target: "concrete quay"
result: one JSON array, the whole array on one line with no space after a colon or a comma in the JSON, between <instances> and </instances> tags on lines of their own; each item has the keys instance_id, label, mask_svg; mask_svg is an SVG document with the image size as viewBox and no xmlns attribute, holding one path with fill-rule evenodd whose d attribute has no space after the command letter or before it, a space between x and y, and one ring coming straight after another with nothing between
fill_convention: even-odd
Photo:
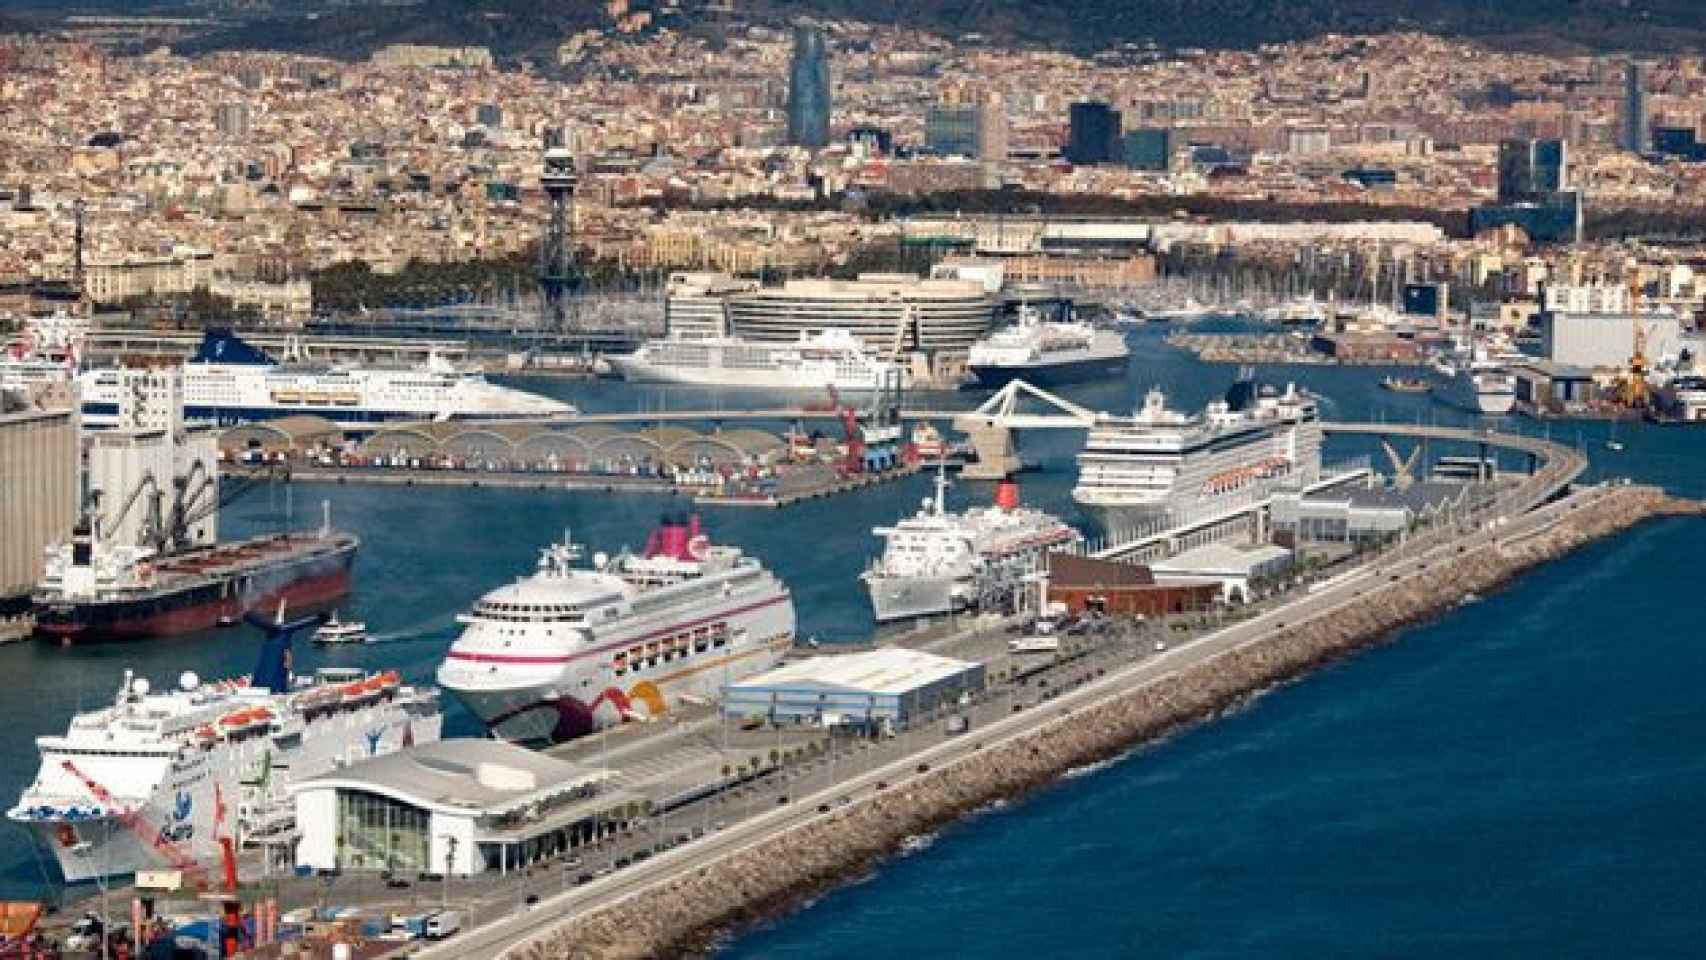
<instances>
[{"instance_id":1,"label":"concrete quay","mask_svg":"<svg viewBox=\"0 0 1706 960\"><path fill-rule=\"evenodd\" d=\"M1654 517L1704 514L1700 503L1678 500L1650 487L1609 485L1586 489L1522 515L1491 517L1418 535L1398 550L1315 587L1294 601L1040 701L1031 707L925 748L633 867L545 900L538 908L463 934L456 943L427 949L424 956L502 955L521 958L678 956L704 953L720 932L794 907L826 888L864 872L907 840L988 804L1046 784L1073 768L1100 761L1187 724L1211 718L1255 692L1376 642L1409 623L1441 614L1471 593L1486 593L1525 570Z\"/></svg>"}]
</instances>

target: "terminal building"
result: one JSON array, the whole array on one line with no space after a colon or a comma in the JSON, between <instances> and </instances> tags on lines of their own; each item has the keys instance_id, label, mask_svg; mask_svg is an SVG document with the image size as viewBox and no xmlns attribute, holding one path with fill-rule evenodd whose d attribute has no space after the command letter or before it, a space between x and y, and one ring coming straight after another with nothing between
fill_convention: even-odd
<instances>
[{"instance_id":1,"label":"terminal building","mask_svg":"<svg viewBox=\"0 0 1706 960\"><path fill-rule=\"evenodd\" d=\"M910 274L862 274L856 280L802 279L727 297L728 320L735 335L752 340L791 343L829 329L845 329L882 356L898 359L915 352L964 355L993 322L995 300L980 282L923 278Z\"/></svg>"},{"instance_id":2,"label":"terminal building","mask_svg":"<svg viewBox=\"0 0 1706 960\"><path fill-rule=\"evenodd\" d=\"M609 786L608 770L586 768L499 740L455 739L422 744L291 785L298 840L296 866L324 870L383 870L465 876L523 868L542 858L560 854L617 831L648 813L648 801L636 794Z\"/></svg>"},{"instance_id":3,"label":"terminal building","mask_svg":"<svg viewBox=\"0 0 1706 960\"><path fill-rule=\"evenodd\" d=\"M723 687L722 712L732 718L763 718L776 725L809 724L828 727L850 725L870 730L904 728L958 705L963 698L986 689L985 666L906 648L892 647L856 653L815 657L790 663Z\"/></svg>"}]
</instances>

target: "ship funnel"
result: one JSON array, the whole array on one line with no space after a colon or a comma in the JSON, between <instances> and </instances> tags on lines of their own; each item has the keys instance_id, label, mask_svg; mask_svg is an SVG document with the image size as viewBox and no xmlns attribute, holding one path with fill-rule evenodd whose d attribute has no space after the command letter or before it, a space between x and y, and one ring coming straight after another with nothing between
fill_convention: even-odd
<instances>
[{"instance_id":1,"label":"ship funnel","mask_svg":"<svg viewBox=\"0 0 1706 960\"><path fill-rule=\"evenodd\" d=\"M282 620L283 605L281 604L279 621L272 621L254 612L247 612L244 617L245 621L263 632L265 636L250 681L250 686L266 689L275 694L287 693L291 686L291 646L294 635L304 629L325 622L326 614L316 614L290 621Z\"/></svg>"},{"instance_id":2,"label":"ship funnel","mask_svg":"<svg viewBox=\"0 0 1706 960\"><path fill-rule=\"evenodd\" d=\"M1009 476L998 483L995 495L995 505L1005 511L1011 511L1017 509L1020 504L1020 493L1018 483Z\"/></svg>"}]
</instances>

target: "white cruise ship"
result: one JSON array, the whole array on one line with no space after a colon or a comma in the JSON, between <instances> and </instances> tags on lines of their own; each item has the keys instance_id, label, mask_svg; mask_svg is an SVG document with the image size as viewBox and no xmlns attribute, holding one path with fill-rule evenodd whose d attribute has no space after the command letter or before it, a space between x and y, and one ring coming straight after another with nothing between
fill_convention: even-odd
<instances>
[{"instance_id":1,"label":"white cruise ship","mask_svg":"<svg viewBox=\"0 0 1706 960\"><path fill-rule=\"evenodd\" d=\"M281 364L227 331L208 331L196 355L183 366L184 419L192 423L230 424L311 413L341 423L367 423L398 419L485 420L552 417L575 413L573 406L548 398L491 383L479 374L457 370L442 358L432 357L423 366L407 368ZM113 369L85 371L80 377L84 424L93 427L111 427L118 422L123 390L123 372Z\"/></svg>"},{"instance_id":2,"label":"white cruise ship","mask_svg":"<svg viewBox=\"0 0 1706 960\"><path fill-rule=\"evenodd\" d=\"M1516 378L1509 370L1480 351L1468 354L1459 354L1440 358L1433 366L1434 375L1430 393L1443 402L1479 415L1500 416L1508 413L1514 408L1516 399Z\"/></svg>"},{"instance_id":3,"label":"white cruise ship","mask_svg":"<svg viewBox=\"0 0 1706 960\"><path fill-rule=\"evenodd\" d=\"M22 390L49 384L66 383L77 375L91 322L88 318L57 311L52 315L28 318L19 336L0 353L0 389Z\"/></svg>"},{"instance_id":4,"label":"white cruise ship","mask_svg":"<svg viewBox=\"0 0 1706 960\"><path fill-rule=\"evenodd\" d=\"M1199 414L1189 415L1168 409L1160 390L1149 391L1140 410L1130 417L1104 417L1089 431L1083 451L1078 455L1079 477L1072 496L1077 503L1099 515L1108 531L1119 531L1163 521L1180 521L1266 494L1279 487L1313 484L1320 478L1322 433L1313 396L1290 386L1282 393L1241 379L1221 401L1212 402Z\"/></svg>"},{"instance_id":5,"label":"white cruise ship","mask_svg":"<svg viewBox=\"0 0 1706 960\"><path fill-rule=\"evenodd\" d=\"M1049 514L1019 505L1017 485L1007 480L998 487L996 505L950 514L945 507L946 478L939 473L935 498L925 498L919 512L892 527L878 527L872 531L885 541L884 553L860 576L868 590L876 620L883 622L955 612L1002 602L1020 588L1025 578L1046 568L1048 552L1070 548L1082 542L1080 532Z\"/></svg>"},{"instance_id":6,"label":"white cruise ship","mask_svg":"<svg viewBox=\"0 0 1706 960\"><path fill-rule=\"evenodd\" d=\"M278 625L251 619L269 633L253 676L207 683L186 671L175 689L157 690L128 671L111 705L74 715L65 734L36 738L42 765L7 817L40 832L68 883L148 869L203 869L217 873L222 839L249 840L287 831L294 819L287 784L440 737L442 718L436 689L405 686L394 672L368 674L358 669L322 669L311 679L290 676L290 637L319 618Z\"/></svg>"},{"instance_id":7,"label":"white cruise ship","mask_svg":"<svg viewBox=\"0 0 1706 960\"><path fill-rule=\"evenodd\" d=\"M690 522L667 521L651 535L642 555L593 556L591 568L579 566L581 551L569 541L544 549L535 575L486 593L461 620L467 625L438 669L438 682L459 697L496 737L523 743L562 742L623 721L659 717L684 699L716 699L723 685L773 667L795 641L795 612L790 591L757 560L732 547L713 546L700 532L696 518Z\"/></svg>"},{"instance_id":8,"label":"white cruise ship","mask_svg":"<svg viewBox=\"0 0 1706 960\"><path fill-rule=\"evenodd\" d=\"M1085 323L1045 321L1034 307L1022 304L1017 322L975 342L969 350L967 365L978 387L999 388L1017 378L1041 387L1120 375L1124 370L1130 354L1123 336L1114 331L1098 330Z\"/></svg>"},{"instance_id":9,"label":"white cruise ship","mask_svg":"<svg viewBox=\"0 0 1706 960\"><path fill-rule=\"evenodd\" d=\"M815 335L802 334L798 342L781 344L726 337L704 338L673 338L650 340L631 356L610 355L609 363L628 381L794 390L820 390L831 386L841 391L897 390L906 387L907 368L879 358L846 330L830 329Z\"/></svg>"}]
</instances>

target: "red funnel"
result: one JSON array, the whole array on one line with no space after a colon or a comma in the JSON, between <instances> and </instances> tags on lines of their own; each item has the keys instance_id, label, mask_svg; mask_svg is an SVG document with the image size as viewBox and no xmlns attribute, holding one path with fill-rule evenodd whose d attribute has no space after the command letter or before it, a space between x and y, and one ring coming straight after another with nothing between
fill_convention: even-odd
<instances>
[{"instance_id":1,"label":"red funnel","mask_svg":"<svg viewBox=\"0 0 1706 960\"><path fill-rule=\"evenodd\" d=\"M1020 495L1018 483L1010 478L1003 480L998 484L995 495L995 504L1002 509L1009 511L1016 509L1020 504Z\"/></svg>"}]
</instances>

